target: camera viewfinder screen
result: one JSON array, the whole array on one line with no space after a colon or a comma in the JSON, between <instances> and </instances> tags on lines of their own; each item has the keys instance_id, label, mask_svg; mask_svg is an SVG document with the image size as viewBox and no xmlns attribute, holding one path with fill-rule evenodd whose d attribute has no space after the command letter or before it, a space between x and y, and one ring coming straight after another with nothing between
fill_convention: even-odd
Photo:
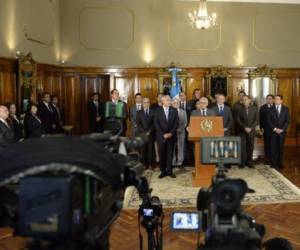
<instances>
[{"instance_id":1,"label":"camera viewfinder screen","mask_svg":"<svg viewBox=\"0 0 300 250\"><path fill-rule=\"evenodd\" d=\"M152 217L153 215L153 209L143 209L144 216L148 217Z\"/></svg>"},{"instance_id":2,"label":"camera viewfinder screen","mask_svg":"<svg viewBox=\"0 0 300 250\"><path fill-rule=\"evenodd\" d=\"M191 230L200 231L200 224L201 226L200 217L200 213L196 212L174 212L172 215L171 228L174 230Z\"/></svg>"}]
</instances>

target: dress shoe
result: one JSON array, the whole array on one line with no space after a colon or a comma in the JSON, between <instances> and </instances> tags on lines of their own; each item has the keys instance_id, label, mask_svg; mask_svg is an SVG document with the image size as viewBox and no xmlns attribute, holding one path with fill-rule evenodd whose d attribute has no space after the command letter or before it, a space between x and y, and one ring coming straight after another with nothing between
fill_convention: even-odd
<instances>
[{"instance_id":1,"label":"dress shoe","mask_svg":"<svg viewBox=\"0 0 300 250\"><path fill-rule=\"evenodd\" d=\"M167 175L172 178L176 178L176 176L173 172L172 174Z\"/></svg>"},{"instance_id":2,"label":"dress shoe","mask_svg":"<svg viewBox=\"0 0 300 250\"><path fill-rule=\"evenodd\" d=\"M157 177L161 179L165 177L166 177L166 175L162 173Z\"/></svg>"}]
</instances>

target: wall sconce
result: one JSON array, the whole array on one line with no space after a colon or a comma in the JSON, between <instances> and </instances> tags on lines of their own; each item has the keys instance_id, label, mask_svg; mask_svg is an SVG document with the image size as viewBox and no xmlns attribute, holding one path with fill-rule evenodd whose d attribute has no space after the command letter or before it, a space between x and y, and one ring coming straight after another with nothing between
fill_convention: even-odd
<instances>
[{"instance_id":1,"label":"wall sconce","mask_svg":"<svg viewBox=\"0 0 300 250\"><path fill-rule=\"evenodd\" d=\"M60 65L64 65L65 64L65 60L62 59L59 61Z\"/></svg>"},{"instance_id":2,"label":"wall sconce","mask_svg":"<svg viewBox=\"0 0 300 250\"><path fill-rule=\"evenodd\" d=\"M15 52L15 58L18 59L22 57L23 57L24 53L18 50L18 51Z\"/></svg>"}]
</instances>

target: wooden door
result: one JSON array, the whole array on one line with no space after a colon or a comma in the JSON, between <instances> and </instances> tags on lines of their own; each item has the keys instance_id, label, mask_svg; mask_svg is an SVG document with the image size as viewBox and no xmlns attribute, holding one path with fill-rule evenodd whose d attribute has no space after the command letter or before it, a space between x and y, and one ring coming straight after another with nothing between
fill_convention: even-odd
<instances>
[{"instance_id":1,"label":"wooden door","mask_svg":"<svg viewBox=\"0 0 300 250\"><path fill-rule=\"evenodd\" d=\"M78 93L79 99L79 104L80 116L79 120L80 122L80 134L85 134L89 132L88 116L87 109L87 105L90 100L90 98L91 94L95 93L99 93L100 99L101 102L109 100L109 76L107 75L81 75L80 78L80 92Z\"/></svg>"}]
</instances>

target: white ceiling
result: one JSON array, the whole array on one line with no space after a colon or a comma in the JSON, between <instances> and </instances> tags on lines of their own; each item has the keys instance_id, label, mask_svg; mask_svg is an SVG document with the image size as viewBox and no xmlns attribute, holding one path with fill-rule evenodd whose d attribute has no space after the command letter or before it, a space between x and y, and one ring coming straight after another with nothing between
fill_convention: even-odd
<instances>
[{"instance_id":1,"label":"white ceiling","mask_svg":"<svg viewBox=\"0 0 300 250\"><path fill-rule=\"evenodd\" d=\"M209 2L232 2L249 3L273 3L290 4L300 4L300 0L206 0ZM198 0L178 0L181 1L200 1Z\"/></svg>"}]
</instances>

